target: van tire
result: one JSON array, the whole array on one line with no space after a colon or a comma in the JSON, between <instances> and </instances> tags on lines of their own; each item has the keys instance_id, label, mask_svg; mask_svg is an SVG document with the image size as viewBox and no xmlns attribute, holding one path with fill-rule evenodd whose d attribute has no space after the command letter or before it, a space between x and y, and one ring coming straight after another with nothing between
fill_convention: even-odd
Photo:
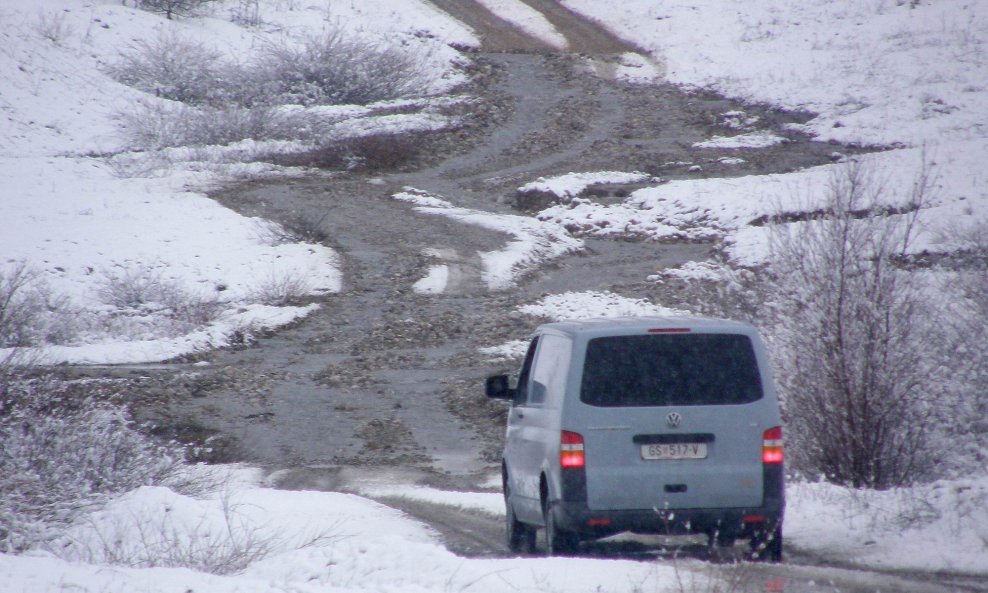
<instances>
[{"instance_id":1,"label":"van tire","mask_svg":"<svg viewBox=\"0 0 988 593\"><path fill-rule=\"evenodd\" d=\"M509 500L506 493L505 497L506 513L506 542L509 551L513 553L531 553L535 548L536 532L535 528L519 521Z\"/></svg>"},{"instance_id":2,"label":"van tire","mask_svg":"<svg viewBox=\"0 0 988 593\"><path fill-rule=\"evenodd\" d=\"M551 556L560 555L571 555L576 552L579 544L579 538L577 534L560 529L556 524L553 511L554 505L551 503L545 503L543 507L545 542L546 553Z\"/></svg>"}]
</instances>

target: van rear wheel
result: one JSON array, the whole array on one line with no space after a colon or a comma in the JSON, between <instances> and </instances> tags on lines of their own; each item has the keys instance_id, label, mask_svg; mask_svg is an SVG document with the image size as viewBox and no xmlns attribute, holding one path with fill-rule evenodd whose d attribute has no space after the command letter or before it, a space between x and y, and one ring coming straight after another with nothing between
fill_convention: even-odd
<instances>
[{"instance_id":1,"label":"van rear wheel","mask_svg":"<svg viewBox=\"0 0 988 593\"><path fill-rule=\"evenodd\" d=\"M561 529L557 526L554 518L553 507L552 503L547 503L543 507L545 542L546 551L548 555L571 555L576 552L579 544L579 539L578 534Z\"/></svg>"},{"instance_id":2,"label":"van rear wheel","mask_svg":"<svg viewBox=\"0 0 988 593\"><path fill-rule=\"evenodd\" d=\"M531 553L535 548L536 532L535 528L519 521L514 512L513 507L507 497L505 497L506 511L506 522L507 546L510 552L517 553Z\"/></svg>"}]
</instances>

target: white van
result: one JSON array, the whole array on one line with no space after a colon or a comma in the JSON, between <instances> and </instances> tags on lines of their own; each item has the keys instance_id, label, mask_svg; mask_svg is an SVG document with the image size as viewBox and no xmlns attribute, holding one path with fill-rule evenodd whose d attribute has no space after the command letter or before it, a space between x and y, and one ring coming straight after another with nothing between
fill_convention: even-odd
<instances>
[{"instance_id":1,"label":"white van","mask_svg":"<svg viewBox=\"0 0 988 593\"><path fill-rule=\"evenodd\" d=\"M751 558L781 561L784 499L782 432L779 407L764 349L755 328L739 322L696 318L629 318L550 323L535 330L514 389L506 374L487 378L487 397L511 400L502 468L509 548L514 551L534 548L537 529L543 528L549 554L573 553L580 542L623 532L675 534L707 533L711 546L728 547L741 537L751 540Z\"/></svg>"}]
</instances>

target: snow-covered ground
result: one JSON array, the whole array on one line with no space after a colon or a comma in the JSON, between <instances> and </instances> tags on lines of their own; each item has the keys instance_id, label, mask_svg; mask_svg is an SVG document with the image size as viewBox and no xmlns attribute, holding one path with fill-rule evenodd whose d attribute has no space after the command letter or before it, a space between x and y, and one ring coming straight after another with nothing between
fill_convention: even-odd
<instances>
[{"instance_id":1,"label":"snow-covered ground","mask_svg":"<svg viewBox=\"0 0 988 593\"><path fill-rule=\"evenodd\" d=\"M667 80L689 87L712 89L743 100L818 114L799 129L823 140L902 148L862 157L883 186L887 201L904 200L925 162L935 177L921 235L912 248L946 253L957 248L950 240L958 231L988 218L988 186L982 165L988 158L988 3L963 0L904 2L893 0L867 0L856 2L697 0L658 3L648 0L602 3L595 0L563 0L564 5L599 21L616 34L650 51L654 59L665 64ZM592 236L627 231L654 238L673 236L723 238L737 263L753 265L767 258L767 227L752 227L747 223L771 212L811 210L822 201L830 173L838 164L790 174L676 182L637 191L622 204L607 206L584 200L572 205L552 208L539 216ZM759 130L758 120L741 112L723 114L724 133L699 145L703 147L755 148L779 141Z\"/></svg>"},{"instance_id":2,"label":"snow-covered ground","mask_svg":"<svg viewBox=\"0 0 988 593\"><path fill-rule=\"evenodd\" d=\"M486 592L713 591L719 571L703 562L686 560L674 565L584 558L465 559L446 550L433 531L395 510L359 496L336 493L274 490L260 485L259 473L234 467L221 491L195 499L164 488L140 488L118 499L55 541L51 551L37 551L19 556L0 555L0 590L7 592L81 591L107 593L196 591L223 592L409 592L477 590ZM889 569L946 570L988 575L985 557L988 523L982 511L988 494L988 480L980 479L904 491L855 493L825 484L793 484L788 489L787 542L836 562ZM451 492L427 488L370 483L361 491L368 496L402 497L471 510L499 517L504 511L500 492ZM786 579L773 576L764 585L784 586ZM192 558L199 559L199 570L182 567ZM903 525L903 517L911 517L915 526Z\"/></svg>"},{"instance_id":3,"label":"snow-covered ground","mask_svg":"<svg viewBox=\"0 0 988 593\"><path fill-rule=\"evenodd\" d=\"M582 242L556 226L526 217L514 215L502 215L456 207L445 200L408 187L408 191L393 195L395 199L415 204L418 211L431 214L446 216L464 223L500 231L516 237L501 250L479 254L484 265L483 279L492 290L504 289L513 286L516 279L547 261L565 254L582 248ZM417 286L420 292L442 292L445 281L441 266L437 266Z\"/></svg>"},{"instance_id":4,"label":"snow-covered ground","mask_svg":"<svg viewBox=\"0 0 988 593\"><path fill-rule=\"evenodd\" d=\"M66 300L74 324L62 333L58 346L45 350L45 360L52 363L124 363L162 360L225 344L233 332L282 325L311 311L312 307L285 306L274 297L289 286L299 296L337 291L341 283L339 257L328 247L291 241L269 222L241 216L205 197L205 192L228 182L270 175L297 175L302 173L258 164L238 164L237 159L264 151L297 151L306 148L290 142L245 142L225 147L172 148L151 153L131 153L119 120L136 101L169 103L115 81L105 71L141 41L174 37L189 38L208 45L230 60L242 60L256 48L337 28L364 39L401 42L422 57L437 105L459 99L442 95L462 79L451 66L460 56L447 43L477 44L471 32L425 3L366 0L359 2L304 3L278 0L259 1L256 14L243 2L216 3L209 17L171 20L107 0L8 0L0 6L0 236L0 271L8 275L24 264L53 300ZM447 127L453 124L426 107L417 112L370 117L368 107L323 107L309 111L334 123L331 133L346 136ZM150 303L124 310L107 296L108 288L162 287L185 303L206 303L220 309L208 325L191 328L162 321L162 307Z\"/></svg>"},{"instance_id":5,"label":"snow-covered ground","mask_svg":"<svg viewBox=\"0 0 988 593\"><path fill-rule=\"evenodd\" d=\"M260 295L293 278L306 277L310 294L339 290L338 255L323 246L283 241L269 223L237 215L208 199L204 191L244 177L294 173L235 162L237 152L256 150L254 145L169 150L154 156L131 154L119 133L117 115L134 101L155 99L114 81L102 71L127 45L171 31L191 36L229 55L243 54L259 43L339 25L357 34L402 39L430 61L437 96L459 80L451 64L461 58L449 45L476 45L473 33L419 0L339 2L260 1L261 25L246 27L229 22L230 11L251 3L217 2L214 17L171 21L106 0L3 0L0 13L0 267L8 272L23 262L89 320L74 341L48 353L51 361L130 362L158 360L221 344L233 328L286 323L308 308L262 305ZM591 16L653 53L672 82L716 89L729 95L820 114L801 129L822 139L902 147L865 157L886 181L889 198L903 194L924 160L935 164L938 192L923 218L925 229L919 248L950 251L950 230L986 216L988 144L988 3L967 0L834 2L733 0L693 0L680 2L564 0L565 5ZM595 591L676 591L674 568L624 561L581 559L468 560L451 555L425 527L388 508L352 495L275 491L246 479L232 483L229 494L192 498L150 487L127 495L68 534L58 558L42 550L19 556L0 555L0 591L78 591ZM803 550L863 565L929 570L956 570L988 575L988 481L977 478L903 491L861 494L822 484L790 485L786 539ZM765 230L747 223L779 208L817 204L831 166L785 175L673 182L639 190L620 205L602 206L582 198L540 214L542 225L519 226L519 237L566 237L559 227L593 235L617 228L651 236L723 237L735 262L753 264L765 259ZM194 298L218 299L224 310L209 326L185 333L134 317L114 334L99 333L100 321L113 315L103 298L107 285L151 279ZM222 548L231 531L238 540L269 542L270 554L233 575L219 576L185 568L147 567L135 560L164 533L172 547L209 541ZM532 311L565 316L664 312L655 305L596 294L560 295L532 304ZM444 126L429 112L374 123L360 107L340 119L345 134L400 125L402 129ZM768 141L752 117L725 113L725 131L709 142L722 148ZM557 44L554 30L518 2L484 0L494 11ZM412 495L497 513L497 494L454 495L419 491ZM532 180L541 189L573 197L585 179L577 174L560 180ZM516 258L555 257L558 246L519 241ZM451 203L419 204L479 225L483 213L460 211ZM502 262L491 286L514 277ZM424 289L439 292L443 283L439 270ZM154 318L154 309L133 315Z\"/></svg>"}]
</instances>

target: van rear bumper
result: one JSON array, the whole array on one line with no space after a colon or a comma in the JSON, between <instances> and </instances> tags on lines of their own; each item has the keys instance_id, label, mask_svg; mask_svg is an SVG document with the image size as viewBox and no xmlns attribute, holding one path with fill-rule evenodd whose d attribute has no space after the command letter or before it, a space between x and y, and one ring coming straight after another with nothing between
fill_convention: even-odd
<instances>
[{"instance_id":1,"label":"van rear bumper","mask_svg":"<svg viewBox=\"0 0 988 593\"><path fill-rule=\"evenodd\" d=\"M683 535L693 533L708 533L714 530L733 537L742 536L755 528L766 527L773 528L782 522L784 507L780 501L753 508L652 510L590 510L584 502L559 501L552 505L555 524L561 529L579 534L584 539L593 539L628 531L649 534Z\"/></svg>"},{"instance_id":2,"label":"van rear bumper","mask_svg":"<svg viewBox=\"0 0 988 593\"><path fill-rule=\"evenodd\" d=\"M715 530L727 537L747 535L759 528L773 529L782 524L785 506L784 483L784 465L780 463L763 465L763 498L761 506L734 508L710 508L657 510L651 509L611 510L593 510L588 507L587 496L586 474L583 469L562 471L562 498L552 503L555 524L561 529L579 534L584 539L592 539L628 531L637 533L679 535L694 533L708 533Z\"/></svg>"}]
</instances>

